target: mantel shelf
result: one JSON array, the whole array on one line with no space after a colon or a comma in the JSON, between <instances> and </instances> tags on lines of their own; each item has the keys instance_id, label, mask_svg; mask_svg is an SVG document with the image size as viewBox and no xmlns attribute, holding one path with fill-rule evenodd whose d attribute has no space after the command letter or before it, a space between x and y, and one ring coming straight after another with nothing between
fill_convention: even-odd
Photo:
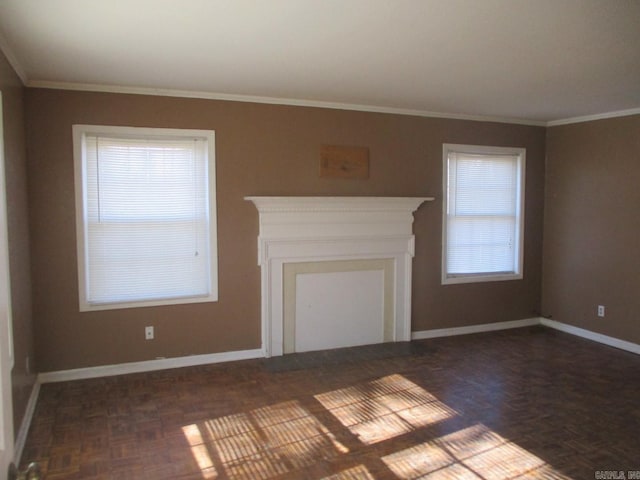
<instances>
[{"instance_id":1,"label":"mantel shelf","mask_svg":"<svg viewBox=\"0 0 640 480\"><path fill-rule=\"evenodd\" d=\"M433 201L435 197L395 197L373 196L246 196L245 200L252 201L260 213L265 212L327 211L406 211L413 212L424 202Z\"/></svg>"}]
</instances>

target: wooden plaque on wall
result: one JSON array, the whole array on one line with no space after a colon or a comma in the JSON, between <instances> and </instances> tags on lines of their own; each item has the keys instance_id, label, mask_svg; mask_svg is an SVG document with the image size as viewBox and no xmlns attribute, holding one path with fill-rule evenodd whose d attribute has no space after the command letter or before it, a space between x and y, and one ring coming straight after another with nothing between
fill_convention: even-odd
<instances>
[{"instance_id":1,"label":"wooden plaque on wall","mask_svg":"<svg viewBox=\"0 0 640 480\"><path fill-rule=\"evenodd\" d=\"M325 145L321 147L320 172L320 177L358 179L367 179L369 176L369 150L367 147L335 146Z\"/></svg>"}]
</instances>

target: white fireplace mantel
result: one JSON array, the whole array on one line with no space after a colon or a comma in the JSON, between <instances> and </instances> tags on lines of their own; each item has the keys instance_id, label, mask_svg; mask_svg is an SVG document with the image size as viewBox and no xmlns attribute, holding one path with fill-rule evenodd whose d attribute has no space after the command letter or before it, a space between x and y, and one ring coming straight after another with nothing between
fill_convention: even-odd
<instances>
[{"instance_id":1,"label":"white fireplace mantel","mask_svg":"<svg viewBox=\"0 0 640 480\"><path fill-rule=\"evenodd\" d=\"M413 213L424 201L432 201L433 197L280 197L253 196L244 198L254 203L259 213L258 263L261 267L262 279L262 341L266 356L283 355L283 266L289 263L376 259L392 259L394 264L393 341L409 341L411 329L411 261L414 254Z\"/></svg>"}]
</instances>

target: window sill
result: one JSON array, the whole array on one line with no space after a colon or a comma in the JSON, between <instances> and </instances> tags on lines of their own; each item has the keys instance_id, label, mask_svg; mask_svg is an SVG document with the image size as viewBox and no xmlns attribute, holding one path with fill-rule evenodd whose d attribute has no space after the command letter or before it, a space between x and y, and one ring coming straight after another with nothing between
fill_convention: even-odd
<instances>
[{"instance_id":1,"label":"window sill","mask_svg":"<svg viewBox=\"0 0 640 480\"><path fill-rule=\"evenodd\" d=\"M196 303L216 302L218 299L216 294L212 294L210 295L202 296L184 297L160 299L140 301L117 302L111 303L94 303L94 304L83 302L82 301L79 307L80 312L86 312L108 310L124 309L145 307L174 305Z\"/></svg>"},{"instance_id":2,"label":"window sill","mask_svg":"<svg viewBox=\"0 0 640 480\"><path fill-rule=\"evenodd\" d=\"M442 278L442 285L470 283L478 283L502 281L520 280L523 279L523 274L519 273L520 274L480 274L464 275L445 277Z\"/></svg>"}]
</instances>

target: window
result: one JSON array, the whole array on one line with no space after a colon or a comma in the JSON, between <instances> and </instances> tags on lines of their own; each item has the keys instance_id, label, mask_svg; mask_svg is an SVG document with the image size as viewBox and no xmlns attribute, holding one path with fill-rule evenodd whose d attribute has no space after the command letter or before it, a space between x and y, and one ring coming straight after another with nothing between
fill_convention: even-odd
<instances>
[{"instance_id":1,"label":"window","mask_svg":"<svg viewBox=\"0 0 640 480\"><path fill-rule=\"evenodd\" d=\"M182 303L217 301L217 252L215 186L215 139L213 131L73 125L76 186L76 200L80 310L84 311Z\"/></svg>"},{"instance_id":2,"label":"window","mask_svg":"<svg viewBox=\"0 0 640 480\"><path fill-rule=\"evenodd\" d=\"M443 148L444 170L443 233L443 257L442 284L521 279L522 275L524 202L525 148L513 148L445 144Z\"/></svg>"}]
</instances>

